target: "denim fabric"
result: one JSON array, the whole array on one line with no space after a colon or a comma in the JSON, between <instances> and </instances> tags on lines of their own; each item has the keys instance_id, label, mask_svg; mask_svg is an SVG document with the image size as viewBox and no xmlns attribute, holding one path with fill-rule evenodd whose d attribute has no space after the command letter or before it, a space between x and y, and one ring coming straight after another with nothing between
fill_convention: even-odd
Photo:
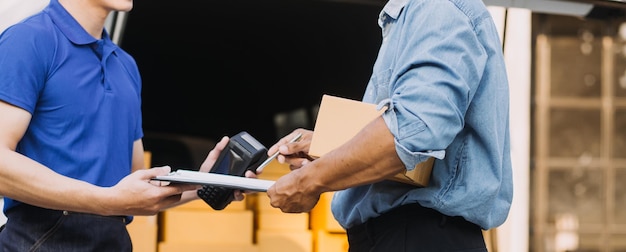
<instances>
[{"instance_id":1,"label":"denim fabric","mask_svg":"<svg viewBox=\"0 0 626 252\"><path fill-rule=\"evenodd\" d=\"M132 245L129 234L126 228L126 218L122 216L101 216L97 215L45 209L24 204L20 205L10 209L7 213L8 220L4 228L0 233L0 252L23 252L27 251L38 252L74 252L101 251L132 252Z\"/></svg>"},{"instance_id":2,"label":"denim fabric","mask_svg":"<svg viewBox=\"0 0 626 252\"><path fill-rule=\"evenodd\" d=\"M450 216L459 216L486 229L501 225L506 219L511 205L513 190L509 128L509 93L507 76L499 36L489 12L481 0L391 0L384 7L379 17L383 41L362 101L387 106L383 117L395 139L397 153L408 171L431 156L436 158L429 184L423 188L388 181L352 188L335 193L332 204L332 210L335 217L344 228L353 227L401 205L416 203Z\"/></svg>"}]
</instances>

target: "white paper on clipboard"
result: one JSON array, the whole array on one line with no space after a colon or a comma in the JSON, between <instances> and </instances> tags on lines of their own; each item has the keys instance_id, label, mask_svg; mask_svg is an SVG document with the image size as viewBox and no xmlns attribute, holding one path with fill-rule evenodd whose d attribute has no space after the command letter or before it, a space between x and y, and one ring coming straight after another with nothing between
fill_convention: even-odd
<instances>
[{"instance_id":1,"label":"white paper on clipboard","mask_svg":"<svg viewBox=\"0 0 626 252\"><path fill-rule=\"evenodd\" d=\"M189 170L179 169L179 170L172 172L167 175L157 176L151 180L166 181L174 183L182 183L204 185L210 185L226 187L236 189L262 192L266 192L269 187L274 184L275 181L253 178L241 177L237 176L214 173L201 172Z\"/></svg>"}]
</instances>

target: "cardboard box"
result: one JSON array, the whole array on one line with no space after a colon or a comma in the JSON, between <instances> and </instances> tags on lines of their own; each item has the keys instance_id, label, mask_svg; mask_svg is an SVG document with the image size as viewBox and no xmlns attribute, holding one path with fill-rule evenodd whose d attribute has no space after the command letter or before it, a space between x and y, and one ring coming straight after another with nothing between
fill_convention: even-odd
<instances>
[{"instance_id":1,"label":"cardboard box","mask_svg":"<svg viewBox=\"0 0 626 252\"><path fill-rule=\"evenodd\" d=\"M315 232L314 251L317 252L348 252L349 248L349 242L348 244L347 234L343 233L328 233L321 230Z\"/></svg>"},{"instance_id":2,"label":"cardboard box","mask_svg":"<svg viewBox=\"0 0 626 252\"><path fill-rule=\"evenodd\" d=\"M336 233L345 233L346 231L336 220L333 215L331 211L331 202L334 192L326 192L321 194L318 202L315 206L310 213L310 224L312 230L321 230L325 232Z\"/></svg>"},{"instance_id":3,"label":"cardboard box","mask_svg":"<svg viewBox=\"0 0 626 252\"><path fill-rule=\"evenodd\" d=\"M132 241L134 251L151 252L156 252L157 248L158 226L157 219L157 215L151 216L134 216L133 221L126 226Z\"/></svg>"},{"instance_id":4,"label":"cardboard box","mask_svg":"<svg viewBox=\"0 0 626 252\"><path fill-rule=\"evenodd\" d=\"M256 176L260 179L273 180L277 180L284 175L289 173L291 171L288 164L283 164L279 163L276 159L274 159L263 169L261 173Z\"/></svg>"},{"instance_id":5,"label":"cardboard box","mask_svg":"<svg viewBox=\"0 0 626 252\"><path fill-rule=\"evenodd\" d=\"M151 161L152 153L149 151L144 151L144 164L145 168L150 168L151 166Z\"/></svg>"},{"instance_id":6,"label":"cardboard box","mask_svg":"<svg viewBox=\"0 0 626 252\"><path fill-rule=\"evenodd\" d=\"M257 196L256 200L256 207L255 209L260 213L264 212L271 213L279 213L277 214L283 213L281 209L272 207L270 203L270 199L266 192L260 192L255 196Z\"/></svg>"},{"instance_id":7,"label":"cardboard box","mask_svg":"<svg viewBox=\"0 0 626 252\"><path fill-rule=\"evenodd\" d=\"M327 95L323 95L316 121L313 135L309 151L309 155L315 157L320 157L338 147L356 135L362 128L384 112L384 109L376 110L376 105L349 99ZM434 161L432 157L417 165L414 170L397 174L393 179L394 180L422 187L428 185Z\"/></svg>"},{"instance_id":8,"label":"cardboard box","mask_svg":"<svg viewBox=\"0 0 626 252\"><path fill-rule=\"evenodd\" d=\"M296 231L309 230L309 213L284 213L264 212L260 212L257 214L258 222L258 230L265 230L288 231Z\"/></svg>"},{"instance_id":9,"label":"cardboard box","mask_svg":"<svg viewBox=\"0 0 626 252\"><path fill-rule=\"evenodd\" d=\"M163 218L160 223L161 241L165 242L182 243L216 243L239 244L253 244L253 237L254 233L253 226L253 212L249 210L233 211L212 211L192 210L178 209L176 210L167 210L161 213Z\"/></svg>"},{"instance_id":10,"label":"cardboard box","mask_svg":"<svg viewBox=\"0 0 626 252\"><path fill-rule=\"evenodd\" d=\"M153 215L151 216L134 216L133 221L126 226L132 241L134 251L151 252L156 252L157 248L158 232L158 215ZM145 150L144 155L144 165L146 168L151 166L151 152Z\"/></svg>"},{"instance_id":11,"label":"cardboard box","mask_svg":"<svg viewBox=\"0 0 626 252\"><path fill-rule=\"evenodd\" d=\"M312 252L313 248L313 236L311 230L293 231L286 231L264 230L257 230L257 245L259 249L259 252Z\"/></svg>"},{"instance_id":12,"label":"cardboard box","mask_svg":"<svg viewBox=\"0 0 626 252\"><path fill-rule=\"evenodd\" d=\"M164 242L160 242L158 245L158 252L218 252L258 252L257 246L253 244L232 244L210 243L186 243ZM138 252L144 252L139 250L138 250Z\"/></svg>"}]
</instances>

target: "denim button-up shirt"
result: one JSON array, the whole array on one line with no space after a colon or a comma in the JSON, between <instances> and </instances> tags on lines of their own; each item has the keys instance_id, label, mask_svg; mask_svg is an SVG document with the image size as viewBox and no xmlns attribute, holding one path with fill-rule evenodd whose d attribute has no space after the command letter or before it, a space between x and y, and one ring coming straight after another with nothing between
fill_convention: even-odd
<instances>
[{"instance_id":1,"label":"denim button-up shirt","mask_svg":"<svg viewBox=\"0 0 626 252\"><path fill-rule=\"evenodd\" d=\"M385 181L335 192L331 207L334 216L344 228L349 228L403 204L418 203L450 216L461 216L485 229L498 226L504 222L509 212L513 192L509 128L509 88L499 35L489 13L481 0L390 0L384 7L379 17L383 40L363 101L387 107L383 117L395 139L396 151L408 171L431 156L436 158L429 184L422 188L391 181Z\"/></svg>"}]
</instances>

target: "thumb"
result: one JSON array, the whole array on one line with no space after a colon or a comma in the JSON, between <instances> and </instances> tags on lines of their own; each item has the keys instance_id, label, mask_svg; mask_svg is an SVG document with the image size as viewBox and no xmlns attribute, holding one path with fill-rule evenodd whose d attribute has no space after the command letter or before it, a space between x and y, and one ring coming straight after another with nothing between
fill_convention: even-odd
<instances>
[{"instance_id":1,"label":"thumb","mask_svg":"<svg viewBox=\"0 0 626 252\"><path fill-rule=\"evenodd\" d=\"M150 169L142 170L146 172L143 173L145 177L152 178L157 176L166 175L170 173L171 171L171 167L169 166L164 166L160 167L155 167Z\"/></svg>"}]
</instances>

